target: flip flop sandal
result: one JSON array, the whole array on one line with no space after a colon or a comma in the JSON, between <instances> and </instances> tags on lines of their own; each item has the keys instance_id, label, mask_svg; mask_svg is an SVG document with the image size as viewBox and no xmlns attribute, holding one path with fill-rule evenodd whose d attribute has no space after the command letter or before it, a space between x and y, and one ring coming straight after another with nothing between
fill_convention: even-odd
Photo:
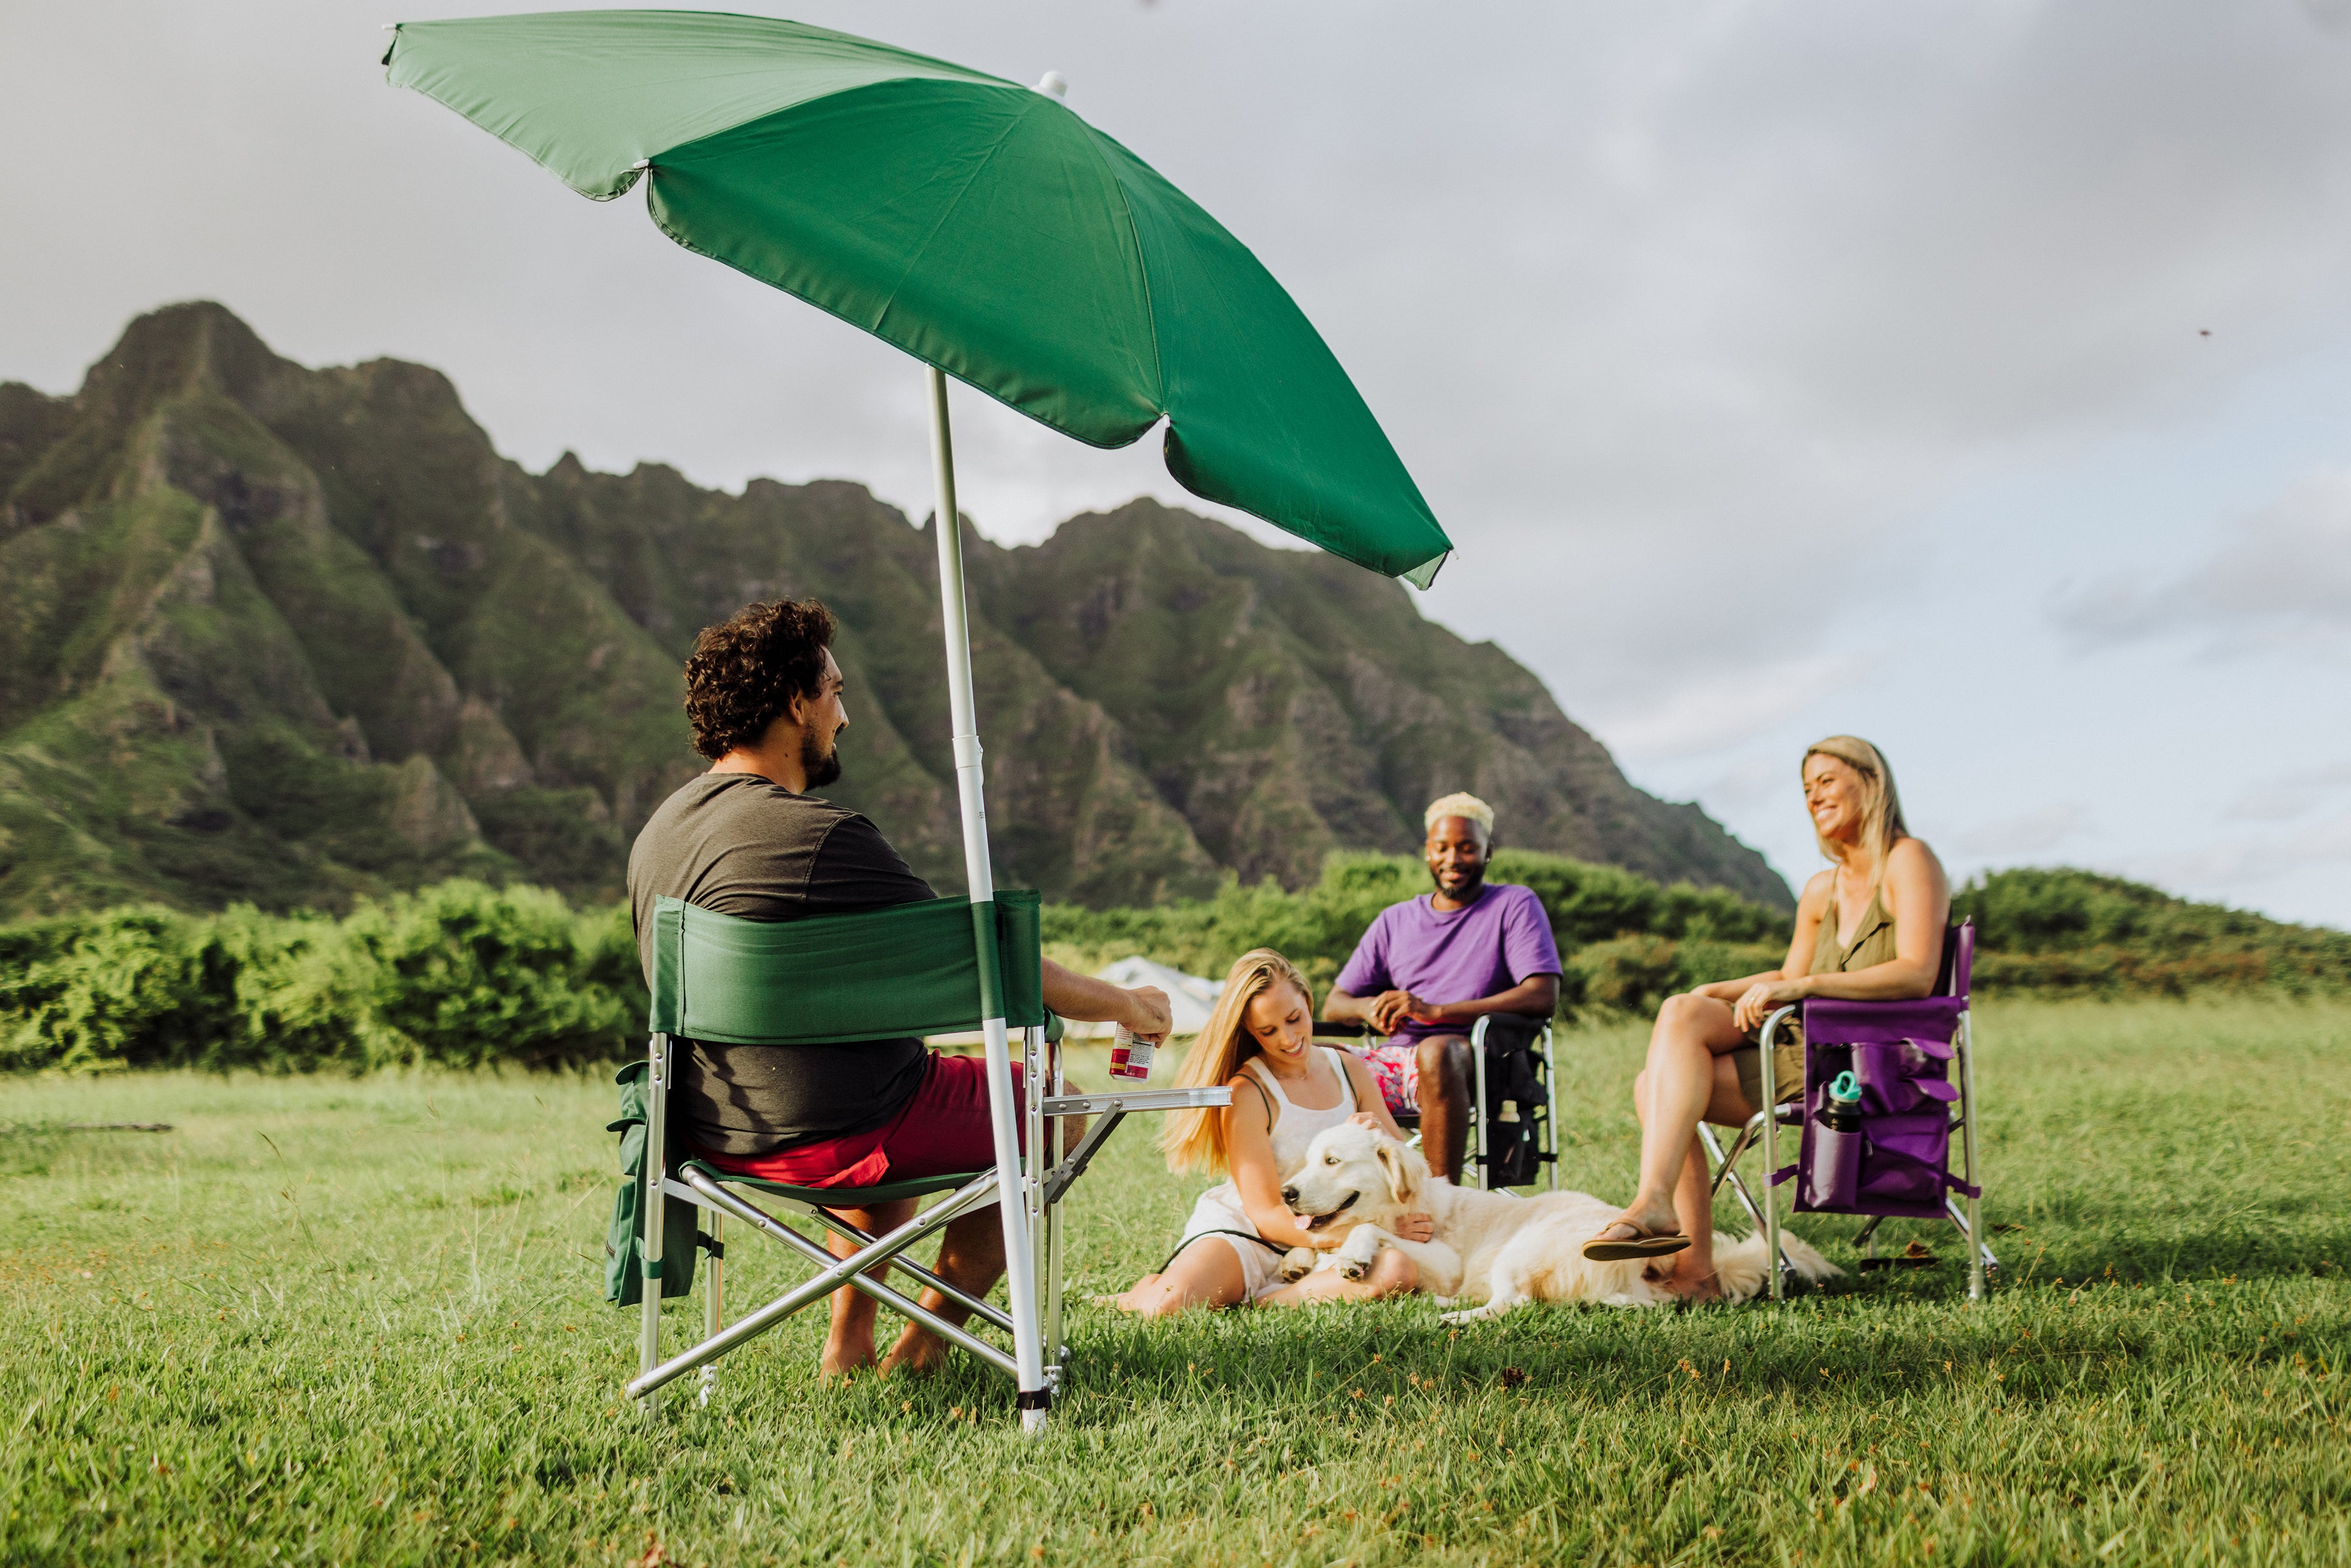
<instances>
[{"instance_id":1,"label":"flip flop sandal","mask_svg":"<svg viewBox=\"0 0 2351 1568\"><path fill-rule=\"evenodd\" d=\"M1687 1237L1678 1233L1644 1233L1630 1222L1620 1220L1604 1228L1611 1230L1621 1228L1634 1232L1630 1239L1594 1238L1583 1244L1582 1254L1588 1260L1597 1261L1616 1261L1667 1256L1687 1249L1691 1243Z\"/></svg>"}]
</instances>

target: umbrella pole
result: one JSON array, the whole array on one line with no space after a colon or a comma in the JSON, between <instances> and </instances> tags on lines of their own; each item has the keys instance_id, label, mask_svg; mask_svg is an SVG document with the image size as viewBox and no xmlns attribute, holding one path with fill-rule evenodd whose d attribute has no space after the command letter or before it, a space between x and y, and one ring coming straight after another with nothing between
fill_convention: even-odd
<instances>
[{"instance_id":1,"label":"umbrella pole","mask_svg":"<svg viewBox=\"0 0 2351 1568\"><path fill-rule=\"evenodd\" d=\"M927 367L937 505L934 526L937 544L955 759L966 862L983 993L983 1023L993 1140L999 1182L998 1209L1004 1233L1009 1313L1013 1321L1019 1406L1024 1432L1042 1432L1049 1406L1022 1164L1016 1128L1016 1106L998 958L992 876L986 824L982 750L977 732L962 555L946 378L937 367Z\"/></svg>"}]
</instances>

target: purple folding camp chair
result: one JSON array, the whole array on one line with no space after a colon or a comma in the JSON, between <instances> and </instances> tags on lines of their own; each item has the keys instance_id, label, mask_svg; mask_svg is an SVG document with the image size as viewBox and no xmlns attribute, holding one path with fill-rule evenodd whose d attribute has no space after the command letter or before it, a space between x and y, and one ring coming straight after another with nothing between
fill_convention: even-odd
<instances>
[{"instance_id":1,"label":"purple folding camp chair","mask_svg":"<svg viewBox=\"0 0 2351 1568\"><path fill-rule=\"evenodd\" d=\"M1743 1207L1766 1234L1769 1255L1779 1260L1770 1283L1772 1300L1782 1300L1792 1270L1781 1242L1776 1186L1793 1179L1796 1211L1868 1217L1855 1239L1867 1268L1876 1260L1875 1234L1885 1217L1951 1218L1970 1249L1970 1298L1980 1299L1998 1261L1982 1239L1969 988L1975 936L1970 921L1947 934L1938 994L1914 1000L1865 1002L1816 998L1772 1011L1761 1035L1761 1082L1766 1109L1754 1114L1725 1154L1710 1125L1700 1124L1699 1134L1714 1166L1714 1189L1729 1180ZM1790 1016L1800 1012L1804 1050L1804 1092L1781 1105L1773 1062L1774 1037ZM1760 1140L1771 1176L1760 1206L1734 1166L1741 1153ZM1850 1116L1828 1119L1830 1086L1847 1071L1859 1085L1858 1131L1848 1130ZM1778 1166L1779 1132L1783 1125L1800 1129L1798 1158L1787 1167ZM1960 1147L1960 1168L1954 1174L1949 1158L1954 1133Z\"/></svg>"}]
</instances>

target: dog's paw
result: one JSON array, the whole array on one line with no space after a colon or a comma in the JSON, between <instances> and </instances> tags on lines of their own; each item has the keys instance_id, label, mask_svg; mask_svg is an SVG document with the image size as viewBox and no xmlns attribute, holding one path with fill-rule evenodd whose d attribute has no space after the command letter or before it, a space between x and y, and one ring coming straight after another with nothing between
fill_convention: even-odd
<instances>
[{"instance_id":1,"label":"dog's paw","mask_svg":"<svg viewBox=\"0 0 2351 1568\"><path fill-rule=\"evenodd\" d=\"M1441 1313L1437 1321L1445 1324L1459 1326L1481 1321L1489 1315L1484 1308Z\"/></svg>"},{"instance_id":2,"label":"dog's paw","mask_svg":"<svg viewBox=\"0 0 2351 1568\"><path fill-rule=\"evenodd\" d=\"M1285 1282L1294 1282L1312 1272L1316 1265L1316 1255L1311 1249L1302 1246L1293 1248L1286 1253L1279 1268L1279 1275Z\"/></svg>"},{"instance_id":3,"label":"dog's paw","mask_svg":"<svg viewBox=\"0 0 2351 1568\"><path fill-rule=\"evenodd\" d=\"M1370 1260L1358 1257L1343 1255L1337 1260L1336 1268L1343 1277L1350 1281L1360 1281L1370 1270Z\"/></svg>"}]
</instances>

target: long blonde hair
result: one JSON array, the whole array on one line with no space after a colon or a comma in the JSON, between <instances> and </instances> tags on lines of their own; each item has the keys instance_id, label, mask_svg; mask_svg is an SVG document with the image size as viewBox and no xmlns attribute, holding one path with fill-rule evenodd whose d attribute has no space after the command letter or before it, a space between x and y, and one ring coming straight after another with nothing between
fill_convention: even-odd
<instances>
[{"instance_id":1,"label":"long blonde hair","mask_svg":"<svg viewBox=\"0 0 2351 1568\"><path fill-rule=\"evenodd\" d=\"M1251 1001L1282 981L1298 988L1311 1018L1313 1007L1312 990L1296 967L1273 948L1259 948L1244 954L1231 966L1212 1015L1187 1051L1176 1080L1179 1088L1223 1086L1262 1051L1246 1026L1246 1009ZM1222 1112L1209 1107L1170 1113L1160 1138L1171 1171L1226 1175L1228 1167Z\"/></svg>"},{"instance_id":2,"label":"long blonde hair","mask_svg":"<svg viewBox=\"0 0 2351 1568\"><path fill-rule=\"evenodd\" d=\"M1908 834L1891 767L1875 745L1856 737L1841 735L1827 737L1808 747L1800 762L1800 779L1803 765L1815 754L1826 756L1853 768L1862 780L1861 845L1867 859L1872 891L1882 883L1886 861L1895 843ZM1830 840L1816 831L1816 841L1823 856L1834 863L1842 863Z\"/></svg>"}]
</instances>

